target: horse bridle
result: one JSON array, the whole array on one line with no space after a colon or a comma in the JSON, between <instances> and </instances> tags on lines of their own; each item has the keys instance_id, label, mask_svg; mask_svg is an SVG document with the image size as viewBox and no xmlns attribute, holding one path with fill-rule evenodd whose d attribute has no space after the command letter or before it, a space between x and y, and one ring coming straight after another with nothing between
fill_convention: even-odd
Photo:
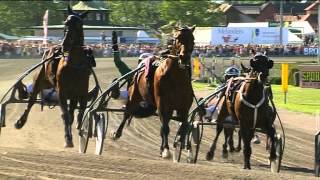
<instances>
[{"instance_id":1,"label":"horse bridle","mask_svg":"<svg viewBox=\"0 0 320 180\"><path fill-rule=\"evenodd\" d=\"M66 25L66 24L70 19L74 17L76 18L82 23L83 20L81 19L82 18L76 15L68 15L67 20L65 22L64 32L63 30L64 34L64 38L62 39L65 39L67 33L70 31L68 27L70 26ZM77 44L72 44L72 47L86 47L82 44L76 45Z\"/></svg>"},{"instance_id":2,"label":"horse bridle","mask_svg":"<svg viewBox=\"0 0 320 180\"><path fill-rule=\"evenodd\" d=\"M179 67L184 69L189 68L191 68L190 65L183 61L182 60L180 57L180 54L182 46L185 48L185 45L184 44L180 45L178 45L178 36L174 37L171 39L173 40L172 42L172 46L173 46L171 51L171 55L175 56L173 57L179 58Z\"/></svg>"}]
</instances>

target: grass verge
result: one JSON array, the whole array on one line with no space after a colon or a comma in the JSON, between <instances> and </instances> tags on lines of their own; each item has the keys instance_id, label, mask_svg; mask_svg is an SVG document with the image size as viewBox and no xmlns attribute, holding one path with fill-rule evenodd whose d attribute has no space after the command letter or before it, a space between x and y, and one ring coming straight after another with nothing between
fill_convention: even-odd
<instances>
[{"instance_id":1,"label":"grass verge","mask_svg":"<svg viewBox=\"0 0 320 180\"><path fill-rule=\"evenodd\" d=\"M288 90L287 97L287 101L285 105L284 100L284 94L281 90L281 85L272 85L273 92L274 96L274 101L277 107L287 109L291 111L300 112L311 114L315 114L320 111L320 89L307 88L303 88L292 86L289 85Z\"/></svg>"},{"instance_id":2,"label":"grass verge","mask_svg":"<svg viewBox=\"0 0 320 180\"><path fill-rule=\"evenodd\" d=\"M281 90L281 85L272 85L272 88L274 97L274 101L277 108L287 109L287 110L296 112L300 112L310 114L315 114L320 111L320 89L307 88L303 88L292 86L289 85L288 90L287 97L287 101L285 105L284 100L284 94ZM204 90L213 91L215 90L215 86L213 86L207 83L195 82L192 83L194 89L199 91Z\"/></svg>"}]
</instances>

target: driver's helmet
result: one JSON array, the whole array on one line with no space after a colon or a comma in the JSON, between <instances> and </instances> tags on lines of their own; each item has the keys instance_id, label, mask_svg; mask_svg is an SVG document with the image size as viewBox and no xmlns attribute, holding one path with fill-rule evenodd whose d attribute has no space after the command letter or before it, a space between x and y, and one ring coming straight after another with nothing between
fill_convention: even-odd
<instances>
[{"instance_id":1,"label":"driver's helmet","mask_svg":"<svg viewBox=\"0 0 320 180\"><path fill-rule=\"evenodd\" d=\"M143 53L139 56L138 60L138 64L139 63L144 59L148 57L153 56L153 54L149 53Z\"/></svg>"},{"instance_id":2,"label":"driver's helmet","mask_svg":"<svg viewBox=\"0 0 320 180\"><path fill-rule=\"evenodd\" d=\"M232 77L236 77L240 76L240 70L236 67L230 67L226 69L224 75L224 76L226 80Z\"/></svg>"}]
</instances>

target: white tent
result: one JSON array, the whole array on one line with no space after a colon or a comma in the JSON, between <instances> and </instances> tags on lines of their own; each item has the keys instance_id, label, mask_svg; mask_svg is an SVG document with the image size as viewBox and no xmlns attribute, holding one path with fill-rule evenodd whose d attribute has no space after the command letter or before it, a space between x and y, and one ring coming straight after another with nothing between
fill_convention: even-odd
<instances>
[{"instance_id":1,"label":"white tent","mask_svg":"<svg viewBox=\"0 0 320 180\"><path fill-rule=\"evenodd\" d=\"M268 22L254 22L250 23L230 23L229 22L228 27L266 27L270 26L268 24Z\"/></svg>"},{"instance_id":2,"label":"white tent","mask_svg":"<svg viewBox=\"0 0 320 180\"><path fill-rule=\"evenodd\" d=\"M151 38L145 31L141 30L137 31L137 37L136 42L139 43L147 43L154 44L158 44L160 43L160 39L158 38Z\"/></svg>"},{"instance_id":3,"label":"white tent","mask_svg":"<svg viewBox=\"0 0 320 180\"><path fill-rule=\"evenodd\" d=\"M214 27L199 27L195 28L195 29L193 34L195 39L195 44L198 46L203 46L212 44L212 40L213 32L212 34L213 28Z\"/></svg>"},{"instance_id":4,"label":"white tent","mask_svg":"<svg viewBox=\"0 0 320 180\"><path fill-rule=\"evenodd\" d=\"M297 28L298 30L302 30L302 34L304 35L315 34L315 31L314 30L308 21L293 21L289 26L290 30L291 29Z\"/></svg>"},{"instance_id":5,"label":"white tent","mask_svg":"<svg viewBox=\"0 0 320 180\"><path fill-rule=\"evenodd\" d=\"M139 30L138 32L137 30L137 37L139 38L143 37L144 38L149 38L149 35L144 31L143 30Z\"/></svg>"},{"instance_id":6,"label":"white tent","mask_svg":"<svg viewBox=\"0 0 320 180\"><path fill-rule=\"evenodd\" d=\"M296 35L290 32L288 32L288 43L291 44L299 44L303 43L303 40Z\"/></svg>"}]
</instances>

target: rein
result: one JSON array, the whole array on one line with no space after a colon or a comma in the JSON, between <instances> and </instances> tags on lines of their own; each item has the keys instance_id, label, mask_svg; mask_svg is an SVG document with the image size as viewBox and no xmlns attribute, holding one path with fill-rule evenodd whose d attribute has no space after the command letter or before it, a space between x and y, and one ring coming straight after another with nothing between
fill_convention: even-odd
<instances>
[{"instance_id":1,"label":"rein","mask_svg":"<svg viewBox=\"0 0 320 180\"><path fill-rule=\"evenodd\" d=\"M247 82L251 82L246 80L249 79L247 80L252 80L255 78L246 78L245 82L243 82L239 90L240 100L244 104L249 107L253 109L254 109L254 116L253 129L255 129L257 120L258 112L258 108L264 103L266 98L265 97L265 93L266 95L265 91L266 91L264 87L263 89L263 93L262 97L258 103L256 105L252 104L246 100L244 99L243 94L244 87Z\"/></svg>"}]
</instances>

